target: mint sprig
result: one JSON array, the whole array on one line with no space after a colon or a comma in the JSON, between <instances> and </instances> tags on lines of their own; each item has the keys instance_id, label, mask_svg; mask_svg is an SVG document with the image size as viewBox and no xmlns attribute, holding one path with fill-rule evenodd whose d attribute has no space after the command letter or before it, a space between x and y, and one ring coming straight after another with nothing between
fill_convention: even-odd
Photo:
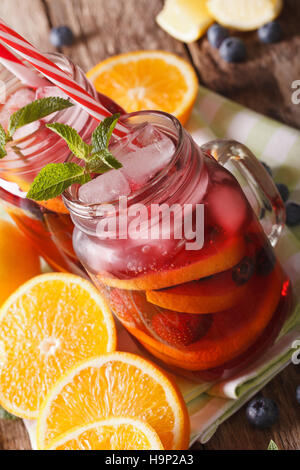
<instances>
[{"instance_id":1,"label":"mint sprig","mask_svg":"<svg viewBox=\"0 0 300 470\"><path fill-rule=\"evenodd\" d=\"M53 113L70 107L75 105L68 100L58 97L47 97L32 102L17 111L10 116L7 133L0 123L0 159L4 158L7 154L6 147L7 143L13 140L13 136L16 130L26 125L43 118ZM15 145L14 150L22 157L22 153Z\"/></svg>"},{"instance_id":2,"label":"mint sprig","mask_svg":"<svg viewBox=\"0 0 300 470\"><path fill-rule=\"evenodd\" d=\"M43 168L33 182L31 188L27 194L27 198L38 201L51 199L60 195L66 189L74 183L83 184L87 182L91 179L91 173L103 173L113 169L120 169L122 165L111 153L108 148L111 136L119 118L118 113L103 120L93 132L91 145L85 143L76 130L66 124L58 123L48 124L47 127L64 139L72 153L79 159L83 161L83 165L72 162L53 164L49 164Z\"/></svg>"},{"instance_id":3,"label":"mint sprig","mask_svg":"<svg viewBox=\"0 0 300 470\"><path fill-rule=\"evenodd\" d=\"M279 450L279 449L276 443L272 440L270 440L270 442L268 446L267 450Z\"/></svg>"},{"instance_id":4,"label":"mint sprig","mask_svg":"<svg viewBox=\"0 0 300 470\"><path fill-rule=\"evenodd\" d=\"M56 122L58 123L49 124L45 127L49 128L65 140L69 148L74 155L79 158L87 161L88 157L92 150L91 146L85 143L76 130L69 126L65 124L60 123Z\"/></svg>"},{"instance_id":5,"label":"mint sprig","mask_svg":"<svg viewBox=\"0 0 300 470\"><path fill-rule=\"evenodd\" d=\"M7 154L5 147L7 139L7 137L4 129L0 123L0 159L4 158Z\"/></svg>"},{"instance_id":6,"label":"mint sprig","mask_svg":"<svg viewBox=\"0 0 300 470\"><path fill-rule=\"evenodd\" d=\"M56 197L62 193L66 188L75 183L83 184L90 180L90 176L86 172L84 167L71 162L65 163L55 163L49 164L42 169L35 179L27 195L27 198L39 201L51 199Z\"/></svg>"},{"instance_id":7,"label":"mint sprig","mask_svg":"<svg viewBox=\"0 0 300 470\"><path fill-rule=\"evenodd\" d=\"M10 118L7 135L9 139L11 138L17 129L25 125L29 124L33 122L41 119L53 113L73 106L73 104L68 100L58 97L49 97L33 101L24 107L13 113Z\"/></svg>"}]
</instances>

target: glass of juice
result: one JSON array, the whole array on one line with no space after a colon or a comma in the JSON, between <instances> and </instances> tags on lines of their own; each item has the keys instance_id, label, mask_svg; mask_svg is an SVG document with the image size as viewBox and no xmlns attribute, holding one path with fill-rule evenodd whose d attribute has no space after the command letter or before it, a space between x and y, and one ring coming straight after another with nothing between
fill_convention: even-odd
<instances>
[{"instance_id":1,"label":"glass of juice","mask_svg":"<svg viewBox=\"0 0 300 470\"><path fill-rule=\"evenodd\" d=\"M55 270L72 272L85 275L84 270L77 259L72 246L72 239L73 225L68 212L60 198L38 203L26 199L26 194L31 184L38 173L47 163L64 162L70 154L68 147L62 139L46 127L46 123L59 121L75 128L84 140L90 140L93 131L98 123L85 111L76 105L71 108L51 115L42 120L18 129L14 136L14 141L7 145L7 156L0 161L0 203L11 216L19 227L34 244L40 253ZM0 68L0 78L2 85L2 98L0 106L0 122L5 129L8 125L9 115L36 99L52 96L59 96L67 99L63 92L51 84L45 87L36 90L24 85L4 68ZM113 101L102 95L98 94L81 69L61 54L49 54L49 58L55 62L91 94L113 113L123 111Z\"/></svg>"},{"instance_id":2,"label":"glass of juice","mask_svg":"<svg viewBox=\"0 0 300 470\"><path fill-rule=\"evenodd\" d=\"M110 145L111 152L124 165L121 169L98 175L85 185L72 185L62 196L74 224L73 243L75 253L98 288L103 293L116 316L139 343L159 361L176 371L197 380L227 376L255 357L273 343L291 307L292 300L290 282L275 255L273 248L279 239L284 223L284 206L276 188L266 171L246 147L234 141L216 141L199 148L174 117L162 112L144 111L121 116L121 120L128 129L128 135Z\"/></svg>"}]
</instances>

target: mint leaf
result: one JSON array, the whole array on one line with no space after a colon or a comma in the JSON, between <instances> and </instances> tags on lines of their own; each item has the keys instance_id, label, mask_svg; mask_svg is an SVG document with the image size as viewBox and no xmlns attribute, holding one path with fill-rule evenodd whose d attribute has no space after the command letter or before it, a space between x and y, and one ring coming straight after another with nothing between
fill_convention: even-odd
<instances>
[{"instance_id":1,"label":"mint leaf","mask_svg":"<svg viewBox=\"0 0 300 470\"><path fill-rule=\"evenodd\" d=\"M59 123L53 123L46 126L56 133L65 140L71 152L75 155L80 159L87 160L89 155L91 151L91 146L90 146L84 142L76 130L69 126L65 124Z\"/></svg>"},{"instance_id":2,"label":"mint leaf","mask_svg":"<svg viewBox=\"0 0 300 470\"><path fill-rule=\"evenodd\" d=\"M73 104L68 100L58 97L49 97L47 98L43 98L32 102L17 111L11 115L8 128L8 137L11 138L17 129L23 126L33 122L49 115L53 113L73 106Z\"/></svg>"},{"instance_id":3,"label":"mint leaf","mask_svg":"<svg viewBox=\"0 0 300 470\"><path fill-rule=\"evenodd\" d=\"M9 420L14 420L18 419L18 417L12 414L11 414L5 410L5 409L0 406L0 419Z\"/></svg>"},{"instance_id":4,"label":"mint leaf","mask_svg":"<svg viewBox=\"0 0 300 470\"><path fill-rule=\"evenodd\" d=\"M279 450L279 449L276 443L272 440L270 440L270 442L268 446L268 449L266 450Z\"/></svg>"},{"instance_id":5,"label":"mint leaf","mask_svg":"<svg viewBox=\"0 0 300 470\"><path fill-rule=\"evenodd\" d=\"M86 173L85 168L78 165L75 163L70 162L66 163L57 163L49 164L42 169L33 182L32 186L27 194L27 198L38 201L51 199L60 195L66 188L75 183L83 184L90 180L90 176Z\"/></svg>"},{"instance_id":6,"label":"mint leaf","mask_svg":"<svg viewBox=\"0 0 300 470\"><path fill-rule=\"evenodd\" d=\"M4 129L0 123L0 159L1 159L5 157L7 153L6 154L5 144L6 146L7 137Z\"/></svg>"},{"instance_id":7,"label":"mint leaf","mask_svg":"<svg viewBox=\"0 0 300 470\"><path fill-rule=\"evenodd\" d=\"M104 149L100 151L97 151L99 152L93 154L87 163L87 168L90 172L101 173L102 173L111 169L118 169L122 167L122 164L112 155L108 149Z\"/></svg>"},{"instance_id":8,"label":"mint leaf","mask_svg":"<svg viewBox=\"0 0 300 470\"><path fill-rule=\"evenodd\" d=\"M92 140L93 150L95 153L107 148L114 129L121 114L115 114L103 120L94 131L92 136Z\"/></svg>"}]
</instances>

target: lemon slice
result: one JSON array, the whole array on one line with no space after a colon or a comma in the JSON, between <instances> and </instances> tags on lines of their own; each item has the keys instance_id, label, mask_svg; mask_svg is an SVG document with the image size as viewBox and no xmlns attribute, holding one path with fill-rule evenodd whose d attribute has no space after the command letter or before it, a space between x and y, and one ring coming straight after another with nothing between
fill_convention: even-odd
<instances>
[{"instance_id":1,"label":"lemon slice","mask_svg":"<svg viewBox=\"0 0 300 470\"><path fill-rule=\"evenodd\" d=\"M257 29L263 25L275 19L281 11L283 4L283 0L207 0L207 7L210 14L214 17L216 21L225 26L239 30L249 31Z\"/></svg>"},{"instance_id":2,"label":"lemon slice","mask_svg":"<svg viewBox=\"0 0 300 470\"><path fill-rule=\"evenodd\" d=\"M193 42L203 35L207 29L214 21L212 17L209 13L206 4L206 0L166 0L163 10L157 15L156 20L160 27L178 40L186 42Z\"/></svg>"}]
</instances>

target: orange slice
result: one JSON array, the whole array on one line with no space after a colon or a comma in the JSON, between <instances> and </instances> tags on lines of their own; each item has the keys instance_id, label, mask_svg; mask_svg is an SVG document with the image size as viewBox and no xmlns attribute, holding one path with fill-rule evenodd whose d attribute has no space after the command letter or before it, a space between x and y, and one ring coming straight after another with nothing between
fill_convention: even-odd
<instances>
[{"instance_id":1,"label":"orange slice","mask_svg":"<svg viewBox=\"0 0 300 470\"><path fill-rule=\"evenodd\" d=\"M193 281L161 290L151 290L146 292L146 296L148 301L160 307L179 312L198 314L214 313L220 311L229 309L242 300L247 289L247 284L241 285L237 285L232 278L232 270L228 270L212 277L202 279L197 281Z\"/></svg>"},{"instance_id":2,"label":"orange slice","mask_svg":"<svg viewBox=\"0 0 300 470\"><path fill-rule=\"evenodd\" d=\"M59 439L67 432L74 427L88 425L96 421L113 417L129 416L141 419L151 425L158 435L165 449L184 449L188 448L190 427L188 413L182 397L176 386L171 382L169 378L150 362L138 356L129 353L115 352L91 359L80 363L61 377L48 394L40 410L37 428L37 441L39 449L53 446L54 439Z\"/></svg>"},{"instance_id":3,"label":"orange slice","mask_svg":"<svg viewBox=\"0 0 300 470\"><path fill-rule=\"evenodd\" d=\"M284 276L281 267L277 264L264 283L260 276L250 281L251 285L244 301L228 311L212 314L212 324L206 335L188 346L180 348L173 347L161 340L155 338L149 326L148 333L133 326L126 326L130 333L138 339L144 347L157 357L167 363L188 370L196 371L217 367L233 359L248 349L263 331L270 321L279 303ZM155 315L157 307L149 305L145 299L143 303L139 292L139 308L140 314L144 313L145 321L149 325L151 318Z\"/></svg>"},{"instance_id":4,"label":"orange slice","mask_svg":"<svg viewBox=\"0 0 300 470\"><path fill-rule=\"evenodd\" d=\"M119 279L115 277L110 277L105 273L98 274L95 278L97 278L106 285L112 287L129 290L156 290L177 285L209 276L229 269L236 265L243 258L245 251L245 242L243 237L232 237L220 243L208 244L198 252L192 251L183 253L181 257L178 256L175 261L178 265L173 268L167 268L149 272L145 274L129 279Z\"/></svg>"},{"instance_id":5,"label":"orange slice","mask_svg":"<svg viewBox=\"0 0 300 470\"><path fill-rule=\"evenodd\" d=\"M48 390L64 372L79 361L92 356L115 350L116 344L116 335L114 321L110 311L100 294L90 282L79 277L70 274L50 273L36 277L26 283L10 296L3 306L0 315L0 404L7 410L15 415L25 418L33 419L37 417L38 410Z\"/></svg>"},{"instance_id":6,"label":"orange slice","mask_svg":"<svg viewBox=\"0 0 300 470\"><path fill-rule=\"evenodd\" d=\"M152 427L145 422L135 418L121 417L116 418L110 418L87 425L78 427L66 433L59 439L53 442L50 450L164 450L159 437Z\"/></svg>"},{"instance_id":7,"label":"orange slice","mask_svg":"<svg viewBox=\"0 0 300 470\"><path fill-rule=\"evenodd\" d=\"M98 64L87 73L88 78L93 82L97 90L113 99L128 112L144 110L161 110L174 115L184 124L191 113L198 91L198 82L196 74L192 66L187 62L176 55L168 52L153 50L155 51L138 51L114 56Z\"/></svg>"},{"instance_id":8,"label":"orange slice","mask_svg":"<svg viewBox=\"0 0 300 470\"><path fill-rule=\"evenodd\" d=\"M0 277L1 281L0 296L0 305L21 285L26 281L41 272L39 256L37 252L28 239L23 236L16 226L4 220L0 220Z\"/></svg>"}]
</instances>

